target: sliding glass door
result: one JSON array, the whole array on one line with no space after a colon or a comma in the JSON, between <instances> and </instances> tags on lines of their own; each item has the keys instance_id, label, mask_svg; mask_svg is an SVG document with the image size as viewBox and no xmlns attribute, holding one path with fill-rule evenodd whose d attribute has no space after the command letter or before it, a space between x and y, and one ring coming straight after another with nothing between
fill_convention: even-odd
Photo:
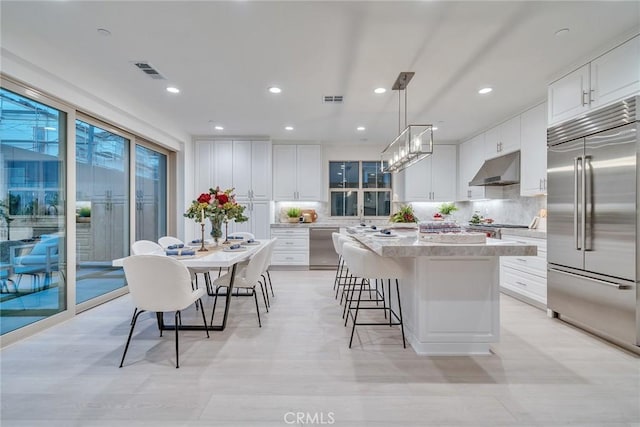
<instances>
[{"instance_id":1,"label":"sliding glass door","mask_svg":"<svg viewBox=\"0 0 640 427\"><path fill-rule=\"evenodd\" d=\"M136 208L135 212L136 220L136 240L147 240L156 241L167 233L167 155L138 144L136 147L135 160L136 158L135 195Z\"/></svg>"},{"instance_id":2,"label":"sliding glass door","mask_svg":"<svg viewBox=\"0 0 640 427\"><path fill-rule=\"evenodd\" d=\"M66 310L65 216L66 138L67 113L52 106L30 99L18 93L0 87L0 317L0 333L6 333Z\"/></svg>"},{"instance_id":3,"label":"sliding glass door","mask_svg":"<svg viewBox=\"0 0 640 427\"><path fill-rule=\"evenodd\" d=\"M126 286L122 269L114 269L111 265L112 260L129 255L129 160L130 140L112 131L88 121L76 120L76 262L76 303L81 303Z\"/></svg>"}]
</instances>

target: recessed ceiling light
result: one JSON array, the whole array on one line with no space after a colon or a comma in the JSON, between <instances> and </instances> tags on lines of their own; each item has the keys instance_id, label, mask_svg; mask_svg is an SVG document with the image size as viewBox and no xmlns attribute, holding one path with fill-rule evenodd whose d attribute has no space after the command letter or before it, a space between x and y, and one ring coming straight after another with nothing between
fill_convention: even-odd
<instances>
[{"instance_id":1,"label":"recessed ceiling light","mask_svg":"<svg viewBox=\"0 0 640 427\"><path fill-rule=\"evenodd\" d=\"M569 28L564 28L560 29L555 32L555 36L563 36L568 34L570 30Z\"/></svg>"},{"instance_id":2,"label":"recessed ceiling light","mask_svg":"<svg viewBox=\"0 0 640 427\"><path fill-rule=\"evenodd\" d=\"M386 92L386 89L381 87L377 88L373 91L377 94L382 94Z\"/></svg>"},{"instance_id":3,"label":"recessed ceiling light","mask_svg":"<svg viewBox=\"0 0 640 427\"><path fill-rule=\"evenodd\" d=\"M177 88L172 86L170 86L166 88L167 91L171 93L176 94L180 92L181 91Z\"/></svg>"},{"instance_id":4,"label":"recessed ceiling light","mask_svg":"<svg viewBox=\"0 0 640 427\"><path fill-rule=\"evenodd\" d=\"M285 130L290 131L292 131L294 128L291 126L287 126L286 125Z\"/></svg>"},{"instance_id":5,"label":"recessed ceiling light","mask_svg":"<svg viewBox=\"0 0 640 427\"><path fill-rule=\"evenodd\" d=\"M220 126L215 126L215 129L218 130L224 130L224 127Z\"/></svg>"},{"instance_id":6,"label":"recessed ceiling light","mask_svg":"<svg viewBox=\"0 0 640 427\"><path fill-rule=\"evenodd\" d=\"M433 127L432 128L433 132L434 131L438 130L438 128L439 127L435 126Z\"/></svg>"},{"instance_id":7,"label":"recessed ceiling light","mask_svg":"<svg viewBox=\"0 0 640 427\"><path fill-rule=\"evenodd\" d=\"M486 94L490 93L493 89L490 87L486 87L481 89L477 92L480 94Z\"/></svg>"},{"instance_id":8,"label":"recessed ceiling light","mask_svg":"<svg viewBox=\"0 0 640 427\"><path fill-rule=\"evenodd\" d=\"M359 126L358 128L357 126L357 131L364 131L366 128L363 126Z\"/></svg>"},{"instance_id":9,"label":"recessed ceiling light","mask_svg":"<svg viewBox=\"0 0 640 427\"><path fill-rule=\"evenodd\" d=\"M102 36L107 37L111 35L111 33L109 30L102 28L98 28L97 31L98 34Z\"/></svg>"},{"instance_id":10,"label":"recessed ceiling light","mask_svg":"<svg viewBox=\"0 0 640 427\"><path fill-rule=\"evenodd\" d=\"M282 93L281 92L282 90L278 87L273 86L268 88L269 92L276 94Z\"/></svg>"}]
</instances>

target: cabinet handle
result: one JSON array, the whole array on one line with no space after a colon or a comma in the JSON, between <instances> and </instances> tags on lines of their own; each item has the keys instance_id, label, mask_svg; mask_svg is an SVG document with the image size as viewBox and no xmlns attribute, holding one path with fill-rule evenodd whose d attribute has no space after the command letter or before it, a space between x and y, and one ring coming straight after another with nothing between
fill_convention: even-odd
<instances>
[{"instance_id":1,"label":"cabinet handle","mask_svg":"<svg viewBox=\"0 0 640 427\"><path fill-rule=\"evenodd\" d=\"M291 245L294 243L292 242L285 242L286 245Z\"/></svg>"},{"instance_id":2,"label":"cabinet handle","mask_svg":"<svg viewBox=\"0 0 640 427\"><path fill-rule=\"evenodd\" d=\"M527 242L518 240L514 241L517 243L523 244L527 244Z\"/></svg>"},{"instance_id":3,"label":"cabinet handle","mask_svg":"<svg viewBox=\"0 0 640 427\"><path fill-rule=\"evenodd\" d=\"M543 181L543 189L546 190L547 190L547 178L544 178Z\"/></svg>"},{"instance_id":4,"label":"cabinet handle","mask_svg":"<svg viewBox=\"0 0 640 427\"><path fill-rule=\"evenodd\" d=\"M515 282L515 283L522 286L526 287L527 285L528 284L518 281Z\"/></svg>"},{"instance_id":5,"label":"cabinet handle","mask_svg":"<svg viewBox=\"0 0 640 427\"><path fill-rule=\"evenodd\" d=\"M588 97L589 93L585 91L583 91L582 94L582 106L584 106L588 105L588 101L585 101L585 97Z\"/></svg>"},{"instance_id":6,"label":"cabinet handle","mask_svg":"<svg viewBox=\"0 0 640 427\"><path fill-rule=\"evenodd\" d=\"M542 190L542 179L543 178L539 179L539 190Z\"/></svg>"},{"instance_id":7,"label":"cabinet handle","mask_svg":"<svg viewBox=\"0 0 640 427\"><path fill-rule=\"evenodd\" d=\"M285 259L289 260L293 260L293 257L286 257Z\"/></svg>"},{"instance_id":8,"label":"cabinet handle","mask_svg":"<svg viewBox=\"0 0 640 427\"><path fill-rule=\"evenodd\" d=\"M526 263L527 261L526 259L518 258L516 258L517 261L524 262Z\"/></svg>"},{"instance_id":9,"label":"cabinet handle","mask_svg":"<svg viewBox=\"0 0 640 427\"><path fill-rule=\"evenodd\" d=\"M593 97L595 91L596 90L592 89L590 91L589 101L590 103L595 102L595 99Z\"/></svg>"}]
</instances>

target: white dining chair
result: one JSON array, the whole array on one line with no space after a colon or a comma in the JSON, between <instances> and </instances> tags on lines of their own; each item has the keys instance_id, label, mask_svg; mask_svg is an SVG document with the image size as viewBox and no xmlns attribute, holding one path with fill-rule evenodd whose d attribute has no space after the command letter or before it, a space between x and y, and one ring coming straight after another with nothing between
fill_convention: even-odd
<instances>
[{"instance_id":1,"label":"white dining chair","mask_svg":"<svg viewBox=\"0 0 640 427\"><path fill-rule=\"evenodd\" d=\"M257 250L250 259L246 267L236 272L233 284L234 288L251 290L251 295L254 296L259 326L261 328L261 322L257 295L255 287L259 284L261 289L266 309L268 310L263 284L260 280L265 266L266 258L269 254L266 245ZM211 324L213 324L213 319L215 312L218 292L221 287L227 287L226 296L230 299L230 284L232 272L229 272L214 280L215 294L211 318Z\"/></svg>"},{"instance_id":2,"label":"white dining chair","mask_svg":"<svg viewBox=\"0 0 640 427\"><path fill-rule=\"evenodd\" d=\"M160 313L175 311L175 332L176 368L179 368L179 330L181 323L181 311L193 303L199 304L208 339L209 334L203 309L201 297L205 295L204 289L192 289L189 271L181 262L169 257L161 257L154 255L135 255L124 259L123 266L130 293L137 310L131 323L131 327L120 364L121 369L124 361L138 317L145 311Z\"/></svg>"},{"instance_id":3,"label":"white dining chair","mask_svg":"<svg viewBox=\"0 0 640 427\"><path fill-rule=\"evenodd\" d=\"M172 245L180 245L180 244L184 245L183 241L175 237L171 236L163 236L158 239L158 244L164 248L167 248Z\"/></svg>"},{"instance_id":4,"label":"white dining chair","mask_svg":"<svg viewBox=\"0 0 640 427\"><path fill-rule=\"evenodd\" d=\"M139 240L132 243L131 249L132 255L151 255L166 256L165 250L162 246L155 242L147 240Z\"/></svg>"}]
</instances>

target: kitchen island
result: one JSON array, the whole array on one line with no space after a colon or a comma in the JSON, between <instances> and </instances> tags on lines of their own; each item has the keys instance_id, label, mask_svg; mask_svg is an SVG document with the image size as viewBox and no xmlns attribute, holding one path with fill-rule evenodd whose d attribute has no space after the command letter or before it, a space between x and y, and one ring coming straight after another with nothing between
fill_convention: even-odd
<instances>
[{"instance_id":1,"label":"kitchen island","mask_svg":"<svg viewBox=\"0 0 640 427\"><path fill-rule=\"evenodd\" d=\"M499 292L500 256L536 256L537 246L491 239L482 244L452 244L428 243L419 239L417 231L394 231L397 237L381 237L376 233L367 233L357 228L349 228L350 234L367 247L381 256L397 258L411 269L410 279L402 281L400 285L404 323L407 340L418 354L433 355L467 355L490 354L490 344L500 340L500 307Z\"/></svg>"}]
</instances>

